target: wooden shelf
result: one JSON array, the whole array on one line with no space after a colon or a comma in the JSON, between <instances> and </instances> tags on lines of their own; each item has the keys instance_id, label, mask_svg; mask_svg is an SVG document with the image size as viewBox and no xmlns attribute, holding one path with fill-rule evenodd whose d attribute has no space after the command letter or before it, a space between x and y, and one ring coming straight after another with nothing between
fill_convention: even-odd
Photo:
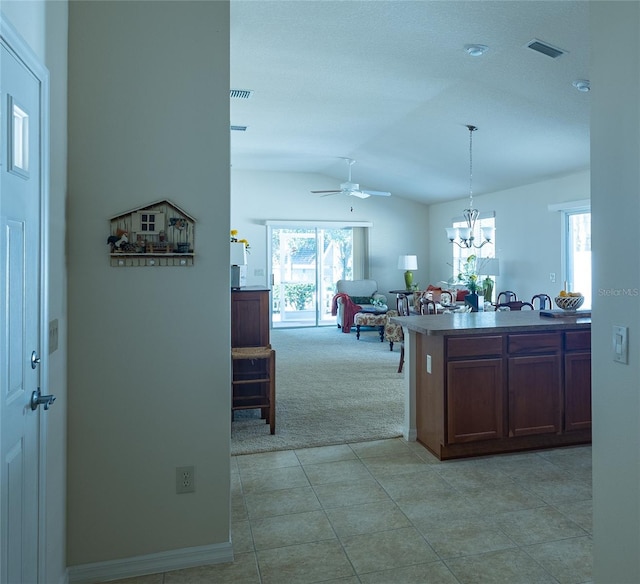
<instances>
[{"instance_id":1,"label":"wooden shelf","mask_svg":"<svg viewBox=\"0 0 640 584\"><path fill-rule=\"evenodd\" d=\"M112 267L186 267L193 266L195 253L110 253L110 263Z\"/></svg>"}]
</instances>

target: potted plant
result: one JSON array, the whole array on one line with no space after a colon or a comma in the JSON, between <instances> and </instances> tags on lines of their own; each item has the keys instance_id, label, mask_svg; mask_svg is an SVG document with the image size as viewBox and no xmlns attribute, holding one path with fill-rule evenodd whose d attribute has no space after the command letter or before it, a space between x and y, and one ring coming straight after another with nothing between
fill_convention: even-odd
<instances>
[{"instance_id":1,"label":"potted plant","mask_svg":"<svg viewBox=\"0 0 640 584\"><path fill-rule=\"evenodd\" d=\"M476 313L479 309L480 303L480 298L478 292L482 290L477 271L477 256L472 253L463 264L460 272L457 278L458 282L464 284L469 291L469 294L465 296L465 303L470 306L472 311Z\"/></svg>"}]
</instances>

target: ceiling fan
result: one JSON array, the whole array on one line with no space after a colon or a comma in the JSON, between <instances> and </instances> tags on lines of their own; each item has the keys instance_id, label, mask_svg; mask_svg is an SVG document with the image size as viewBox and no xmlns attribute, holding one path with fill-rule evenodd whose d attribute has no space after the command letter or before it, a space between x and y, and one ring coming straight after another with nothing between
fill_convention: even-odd
<instances>
[{"instance_id":1,"label":"ceiling fan","mask_svg":"<svg viewBox=\"0 0 640 584\"><path fill-rule=\"evenodd\" d=\"M348 180L345 182L340 184L340 189L328 190L322 190L310 191L314 194L321 194L321 196L328 196L336 194L343 194L349 196L353 196L364 199L372 196L391 196L391 192L386 192L360 189L358 183L351 182L351 168L356 161L349 158L344 158L348 165L349 173Z\"/></svg>"}]
</instances>

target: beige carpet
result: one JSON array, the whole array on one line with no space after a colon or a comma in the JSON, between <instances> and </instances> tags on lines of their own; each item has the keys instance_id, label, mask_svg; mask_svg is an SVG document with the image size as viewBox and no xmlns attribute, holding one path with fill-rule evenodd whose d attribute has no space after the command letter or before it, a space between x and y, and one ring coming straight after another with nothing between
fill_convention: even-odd
<instances>
[{"instance_id":1,"label":"beige carpet","mask_svg":"<svg viewBox=\"0 0 640 584\"><path fill-rule=\"evenodd\" d=\"M232 424L231 455L373 440L401 436L404 415L403 374L398 374L399 346L395 344L393 352L389 352L389 344L380 342L378 333L370 328L362 332L360 340L356 340L355 329L349 334L342 333L335 326L321 328L275 329L271 331L271 343L276 351L276 435L269 434L269 425L260 419L258 410L236 412L235 420Z\"/></svg>"}]
</instances>

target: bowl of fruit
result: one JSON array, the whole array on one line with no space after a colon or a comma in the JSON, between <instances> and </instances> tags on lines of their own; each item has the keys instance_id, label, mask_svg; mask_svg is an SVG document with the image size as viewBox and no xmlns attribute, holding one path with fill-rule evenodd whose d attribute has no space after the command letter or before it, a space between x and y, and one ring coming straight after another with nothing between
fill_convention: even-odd
<instances>
[{"instance_id":1,"label":"bowl of fruit","mask_svg":"<svg viewBox=\"0 0 640 584\"><path fill-rule=\"evenodd\" d=\"M584 297L581 293L577 292L568 292L563 289L555 299L556 305L561 309L565 311L575 311L582 305L584 301Z\"/></svg>"}]
</instances>

